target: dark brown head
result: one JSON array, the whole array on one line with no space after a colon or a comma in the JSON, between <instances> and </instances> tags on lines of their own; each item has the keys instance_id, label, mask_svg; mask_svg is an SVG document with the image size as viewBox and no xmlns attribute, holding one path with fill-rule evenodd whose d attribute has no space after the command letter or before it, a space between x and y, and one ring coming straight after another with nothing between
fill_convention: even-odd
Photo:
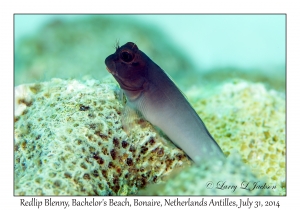
<instances>
[{"instance_id":1,"label":"dark brown head","mask_svg":"<svg viewBox=\"0 0 300 210\"><path fill-rule=\"evenodd\" d=\"M143 90L147 81L147 73L148 69L147 67L148 57L142 52L138 49L137 45L131 42L129 42L124 45L120 47L117 46L116 52L105 59L105 63L109 72L113 75L119 84L122 89L129 91L134 91Z\"/></svg>"}]
</instances>

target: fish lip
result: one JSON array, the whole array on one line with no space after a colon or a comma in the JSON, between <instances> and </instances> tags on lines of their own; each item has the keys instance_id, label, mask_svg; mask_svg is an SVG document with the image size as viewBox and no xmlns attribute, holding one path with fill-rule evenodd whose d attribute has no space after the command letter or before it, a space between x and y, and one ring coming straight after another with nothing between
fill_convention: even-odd
<instances>
[{"instance_id":1,"label":"fish lip","mask_svg":"<svg viewBox=\"0 0 300 210\"><path fill-rule=\"evenodd\" d=\"M121 89L129 91L139 91L143 90L143 87L135 88L137 87L131 87L125 84L122 78L119 77L117 73L113 74L114 73L111 73L119 84L121 88Z\"/></svg>"},{"instance_id":2,"label":"fish lip","mask_svg":"<svg viewBox=\"0 0 300 210\"><path fill-rule=\"evenodd\" d=\"M117 71L116 70L116 66L114 58L114 54L111 55L106 58L104 63L105 63L107 71L113 75L115 75Z\"/></svg>"},{"instance_id":3,"label":"fish lip","mask_svg":"<svg viewBox=\"0 0 300 210\"><path fill-rule=\"evenodd\" d=\"M112 70L107 67L106 66L107 71L112 75L116 77L118 77L118 74L116 70Z\"/></svg>"},{"instance_id":4,"label":"fish lip","mask_svg":"<svg viewBox=\"0 0 300 210\"><path fill-rule=\"evenodd\" d=\"M107 71L112 74L113 74L113 71L111 70L106 66Z\"/></svg>"},{"instance_id":5,"label":"fish lip","mask_svg":"<svg viewBox=\"0 0 300 210\"><path fill-rule=\"evenodd\" d=\"M107 71L111 74L113 75L117 75L116 65L114 61L113 60L109 60L109 56L108 58L106 58L105 62Z\"/></svg>"}]
</instances>

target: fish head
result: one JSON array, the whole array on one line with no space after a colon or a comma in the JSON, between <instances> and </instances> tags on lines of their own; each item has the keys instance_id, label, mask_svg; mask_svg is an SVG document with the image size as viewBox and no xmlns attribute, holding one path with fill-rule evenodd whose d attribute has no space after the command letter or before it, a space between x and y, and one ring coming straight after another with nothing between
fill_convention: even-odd
<instances>
[{"instance_id":1,"label":"fish head","mask_svg":"<svg viewBox=\"0 0 300 210\"><path fill-rule=\"evenodd\" d=\"M105 63L108 71L112 74L119 84L122 89L129 91L136 91L143 90L145 86L147 79L147 70L148 72L147 63L147 58L145 58L144 53L140 51L135 43L129 42L124 45L120 47L118 46L116 47L116 51L114 54L110 55L105 59Z\"/></svg>"}]
</instances>

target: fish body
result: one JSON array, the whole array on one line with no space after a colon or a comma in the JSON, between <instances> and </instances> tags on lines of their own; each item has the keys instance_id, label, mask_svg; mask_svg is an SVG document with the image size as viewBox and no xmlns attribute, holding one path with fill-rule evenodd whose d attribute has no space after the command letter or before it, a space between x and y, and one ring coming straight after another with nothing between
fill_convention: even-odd
<instances>
[{"instance_id":1,"label":"fish body","mask_svg":"<svg viewBox=\"0 0 300 210\"><path fill-rule=\"evenodd\" d=\"M139 50L136 44L130 42L117 48L115 53L107 57L105 61L108 70L115 78L124 92L130 105L141 113L145 119L162 130L170 139L174 143L184 151L190 158L196 162L203 159L220 158L224 158L224 154L216 142L211 135L198 115L175 84L162 69L149 58L146 54Z\"/></svg>"}]
</instances>

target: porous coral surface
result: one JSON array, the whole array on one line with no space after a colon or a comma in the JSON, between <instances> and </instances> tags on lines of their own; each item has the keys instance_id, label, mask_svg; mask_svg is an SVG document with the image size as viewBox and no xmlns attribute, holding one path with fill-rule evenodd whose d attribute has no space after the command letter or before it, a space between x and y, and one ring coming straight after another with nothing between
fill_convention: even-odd
<instances>
[{"instance_id":1,"label":"porous coral surface","mask_svg":"<svg viewBox=\"0 0 300 210\"><path fill-rule=\"evenodd\" d=\"M264 186L265 181L257 178L246 165L242 162L240 158L235 154L222 161L213 159L202 161L201 164L193 165L185 169L178 174L177 174L172 178L168 179L165 183L150 186L145 189L140 191L139 194L146 195L271 195L273 189L276 184L270 184L260 188L260 186Z\"/></svg>"},{"instance_id":2,"label":"porous coral surface","mask_svg":"<svg viewBox=\"0 0 300 210\"><path fill-rule=\"evenodd\" d=\"M123 107L119 87L111 81L101 82L94 80L87 80L83 82L72 80L53 79L49 82L45 82L25 85L16 88L20 93L16 94L15 136L15 168L15 195L126 195L135 194L137 190L149 184L158 182L174 169L191 163L184 153L158 134L148 122L138 118L132 123L128 135L122 128L121 120Z\"/></svg>"},{"instance_id":3,"label":"porous coral surface","mask_svg":"<svg viewBox=\"0 0 300 210\"><path fill-rule=\"evenodd\" d=\"M285 110L285 97L284 93L273 90L266 89L264 85L260 83L252 83L242 80L237 79L225 83L210 91L209 88L196 88L190 90L187 94L197 112L203 119L207 127L224 152L227 156L233 153L238 153L241 157L244 163L249 166L253 173L259 178L266 178L266 183L276 183L276 189L272 194L285 195L286 179L286 167Z\"/></svg>"},{"instance_id":4,"label":"porous coral surface","mask_svg":"<svg viewBox=\"0 0 300 210\"><path fill-rule=\"evenodd\" d=\"M150 184L157 183L181 166L191 165L185 155L171 143L160 136L149 123L140 118L135 119L130 125L130 132L125 133L122 128L122 117L123 105L118 86L112 82L100 82L93 80L82 81L54 79L49 82L18 86L16 90L16 102L15 131L15 193L22 195L58 195L62 194L71 195L123 195L134 194L141 188ZM178 176L169 178L165 184L159 185L150 185L153 189L141 193L155 195L233 195L263 195L285 195L285 185L286 181L285 172L285 99L283 93L266 89L264 85L240 80L233 80L215 87L200 87L191 88L186 94L195 109L201 117L210 132L228 158L225 163L203 162L202 166L193 166L181 172ZM229 185L241 185L242 180L249 181L252 187L255 180L261 185L276 186L276 189L234 190L207 189L203 180L207 180L212 178L214 185L223 180ZM241 160L234 160L236 153Z\"/></svg>"}]
</instances>

